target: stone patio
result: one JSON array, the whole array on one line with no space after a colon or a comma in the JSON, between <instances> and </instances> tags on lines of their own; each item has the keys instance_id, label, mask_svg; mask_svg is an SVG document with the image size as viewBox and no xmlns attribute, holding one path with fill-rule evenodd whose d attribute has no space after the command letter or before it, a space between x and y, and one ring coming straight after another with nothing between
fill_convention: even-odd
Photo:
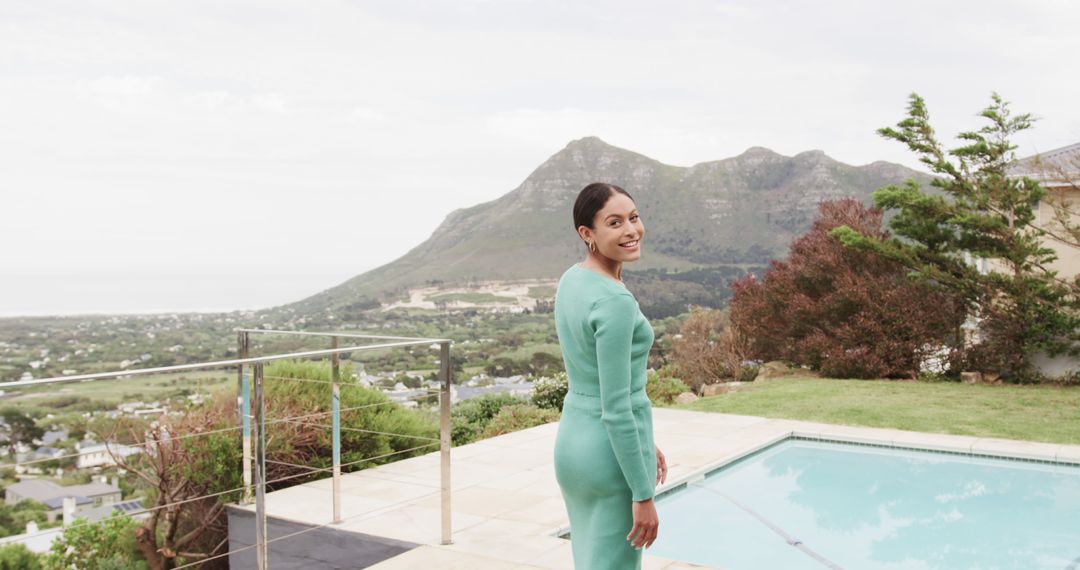
<instances>
[{"instance_id":1,"label":"stone patio","mask_svg":"<svg viewBox=\"0 0 1080 570\"><path fill-rule=\"evenodd\" d=\"M529 569L573 569L570 542L555 535L567 528L568 519L554 473L553 450L558 422L452 448L451 489L453 545L440 545L439 452L435 452L342 476L342 522L326 528L418 544L415 548L368 567L377 570L436 568L444 570ZM924 433L700 412L654 407L654 438L668 460L668 481L657 489L658 493L734 459L792 435L868 443L1080 463L1080 446ZM331 518L331 481L327 479L267 494L267 514L283 521L324 526ZM654 556L645 551L643 568L648 570L710 568ZM302 535L293 538L299 548Z\"/></svg>"}]
</instances>

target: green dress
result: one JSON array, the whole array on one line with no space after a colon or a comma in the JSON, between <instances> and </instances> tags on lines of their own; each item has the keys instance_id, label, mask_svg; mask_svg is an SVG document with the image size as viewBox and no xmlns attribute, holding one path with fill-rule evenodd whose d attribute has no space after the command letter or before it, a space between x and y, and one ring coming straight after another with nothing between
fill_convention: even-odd
<instances>
[{"instance_id":1,"label":"green dress","mask_svg":"<svg viewBox=\"0 0 1080 570\"><path fill-rule=\"evenodd\" d=\"M564 401L554 449L555 473L568 513L575 570L631 570L640 569L643 550L636 550L626 538L633 526L632 502L654 497L657 470L652 421L652 405L645 392L647 359L655 334L631 292L614 279L575 263L561 275L556 294L554 311L558 336L570 387Z\"/></svg>"}]
</instances>

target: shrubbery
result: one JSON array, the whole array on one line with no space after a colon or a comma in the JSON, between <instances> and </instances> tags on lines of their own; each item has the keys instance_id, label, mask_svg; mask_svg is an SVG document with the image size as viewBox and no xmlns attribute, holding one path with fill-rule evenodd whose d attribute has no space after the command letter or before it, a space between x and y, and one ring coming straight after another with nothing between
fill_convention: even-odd
<instances>
[{"instance_id":1,"label":"shrubbery","mask_svg":"<svg viewBox=\"0 0 1080 570\"><path fill-rule=\"evenodd\" d=\"M493 393L458 402L451 409L452 441L455 446L470 443L481 438L481 434L487 426L503 407L515 404L527 404L528 400L522 396L506 393Z\"/></svg>"},{"instance_id":2,"label":"shrubbery","mask_svg":"<svg viewBox=\"0 0 1080 570\"><path fill-rule=\"evenodd\" d=\"M275 461L315 467L330 467L332 463L332 436L330 428L331 416L327 414L315 417L310 414L330 411L332 404L332 371L329 363L313 361L277 361L265 366L266 418L308 416L309 420L274 424L268 431L272 439L267 452ZM358 462L358 466L346 470L356 470L437 451L438 445L405 451L424 443L413 436L439 438L438 424L425 415L405 408L394 402L379 390L362 386L352 379L352 364L344 361L340 368L341 445L341 460L343 464ZM299 474L300 470L281 465L267 466L268 481ZM317 473L310 477L298 477L284 482L286 487L323 476ZM395 453L384 458L360 462L367 458Z\"/></svg>"},{"instance_id":3,"label":"shrubbery","mask_svg":"<svg viewBox=\"0 0 1080 570\"><path fill-rule=\"evenodd\" d=\"M39 524L39 528L47 527L46 523L47 519L47 507L42 503L31 500L24 500L15 505L0 504L0 537L22 534L25 530L27 523L32 521Z\"/></svg>"},{"instance_id":4,"label":"shrubbery","mask_svg":"<svg viewBox=\"0 0 1080 570\"><path fill-rule=\"evenodd\" d=\"M542 377L534 382L533 387L532 402L539 408L561 411L565 397L568 391L568 377L566 372L557 372L551 377Z\"/></svg>"},{"instance_id":5,"label":"shrubbery","mask_svg":"<svg viewBox=\"0 0 1080 570\"><path fill-rule=\"evenodd\" d=\"M751 382L755 380L761 369L760 361L752 361L753 363L746 364L744 363L739 370L739 374L736 376L736 380L742 382Z\"/></svg>"},{"instance_id":6,"label":"shrubbery","mask_svg":"<svg viewBox=\"0 0 1080 570\"><path fill-rule=\"evenodd\" d=\"M53 542L49 551L41 560L41 570L68 570L72 569L87 570L144 570L149 568L136 551L135 530L140 526L139 522L126 515L115 515L99 522L87 524L85 519L77 519L73 525L66 528L60 537Z\"/></svg>"},{"instance_id":7,"label":"shrubbery","mask_svg":"<svg viewBox=\"0 0 1080 570\"><path fill-rule=\"evenodd\" d=\"M646 391L649 398L654 404L664 405L672 403L677 395L690 390L688 386L681 380L673 376L673 369L670 367L664 367L657 371L650 371L647 376Z\"/></svg>"},{"instance_id":8,"label":"shrubbery","mask_svg":"<svg viewBox=\"0 0 1080 570\"><path fill-rule=\"evenodd\" d=\"M516 431L556 421L560 418L560 412L555 410L542 408L532 404L524 403L522 404L513 404L502 407L481 432L479 439L483 439Z\"/></svg>"},{"instance_id":9,"label":"shrubbery","mask_svg":"<svg viewBox=\"0 0 1080 570\"><path fill-rule=\"evenodd\" d=\"M32 552L25 545L18 543L13 544L0 547L0 570L41 570L40 556Z\"/></svg>"},{"instance_id":10,"label":"shrubbery","mask_svg":"<svg viewBox=\"0 0 1080 570\"><path fill-rule=\"evenodd\" d=\"M752 274L733 285L734 297L731 303L731 321L750 338L750 356L764 361L783 360L805 364L827 376L845 378L916 377L925 346L951 345L964 317L964 307L957 297L920 281L910 279L906 268L894 261L846 247L828 234L835 227L846 226L866 235L888 239L889 233L882 229L882 210L865 208L857 199L847 199L823 202L811 230L793 243L787 261L773 261L760 282Z\"/></svg>"}]
</instances>

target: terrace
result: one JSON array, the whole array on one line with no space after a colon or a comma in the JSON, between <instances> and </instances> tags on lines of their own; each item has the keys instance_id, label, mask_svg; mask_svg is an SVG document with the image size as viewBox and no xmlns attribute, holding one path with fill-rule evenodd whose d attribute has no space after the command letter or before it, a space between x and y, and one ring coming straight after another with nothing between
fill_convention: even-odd
<instances>
[{"instance_id":1,"label":"terrace","mask_svg":"<svg viewBox=\"0 0 1080 570\"><path fill-rule=\"evenodd\" d=\"M224 369L237 374L237 404L232 426L226 429L243 446L243 486L216 495L227 497L228 543L208 559L187 559L177 568L198 567L210 560L228 558L231 567L268 569L357 567L389 570L413 568L526 569L563 569L573 567L570 541L562 537L569 529L565 508L554 473L553 450L559 423L555 422L451 448L449 414L450 340L321 333L240 330L238 336L240 359L11 383L13 389L51 384L174 373L180 370ZM701 480L706 472L791 437L1041 461L1073 466L1080 465L1080 445L1044 443L852 426L654 407L656 440L668 456L668 481L657 489L659 505L666 494ZM439 450L347 472L400 451L343 463L341 437L350 430L341 420L354 410L341 407L342 391L354 385L338 377L339 358L345 353L437 344L441 364L438 409L440 435L405 451L437 446ZM293 465L308 482L268 492L277 481L267 479L267 464L282 463L266 451L276 425L315 424L330 433L334 441L330 467ZM327 406L298 416L280 417L266 414L268 382L326 383ZM332 348L252 357L250 337L255 334L292 334L329 342ZM328 359L334 372L330 380L266 376L263 366L275 360ZM657 556L645 551L644 569L708 568L699 564ZM145 514L170 506L147 505ZM179 438L207 436L211 434L176 434ZM344 339L357 345L338 346Z\"/></svg>"},{"instance_id":2,"label":"terrace","mask_svg":"<svg viewBox=\"0 0 1080 570\"><path fill-rule=\"evenodd\" d=\"M572 569L570 541L557 536L567 530L568 517L554 476L553 449L558 423L552 423L454 448L451 472L453 543L443 544L440 537L439 454L433 453L345 475L342 482L342 523L333 526L342 544L352 544L356 550L321 548L287 539L269 548L272 568L333 567L345 560L384 558L368 567L374 570L401 570L417 568L518 569ZM1080 464L1080 445L1046 444L1003 439L948 435L690 411L655 407L654 413L656 439L669 459L668 481L657 489L657 497L699 478L700 474L792 436L835 441ZM322 480L266 495L266 516L301 529L322 526L331 482ZM652 555L645 551L643 569L670 570L708 567ZM233 525L242 526L240 511L251 511L251 507L239 507L232 513ZM333 537L320 537L320 542L333 543ZM239 555L236 559L245 568L247 559ZM244 546L241 539L232 548Z\"/></svg>"}]
</instances>

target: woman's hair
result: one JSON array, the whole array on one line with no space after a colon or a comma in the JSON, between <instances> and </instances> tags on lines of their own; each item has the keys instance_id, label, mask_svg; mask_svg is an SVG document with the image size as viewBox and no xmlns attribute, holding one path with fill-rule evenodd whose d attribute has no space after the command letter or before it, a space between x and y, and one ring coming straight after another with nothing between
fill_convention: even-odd
<instances>
[{"instance_id":1,"label":"woman's hair","mask_svg":"<svg viewBox=\"0 0 1080 570\"><path fill-rule=\"evenodd\" d=\"M620 187L613 184L595 182L588 185L580 191L573 208L573 220L575 234L580 226L585 226L594 230L593 224L596 214L601 210L611 196L616 192L626 195L633 201L632 196Z\"/></svg>"}]
</instances>

